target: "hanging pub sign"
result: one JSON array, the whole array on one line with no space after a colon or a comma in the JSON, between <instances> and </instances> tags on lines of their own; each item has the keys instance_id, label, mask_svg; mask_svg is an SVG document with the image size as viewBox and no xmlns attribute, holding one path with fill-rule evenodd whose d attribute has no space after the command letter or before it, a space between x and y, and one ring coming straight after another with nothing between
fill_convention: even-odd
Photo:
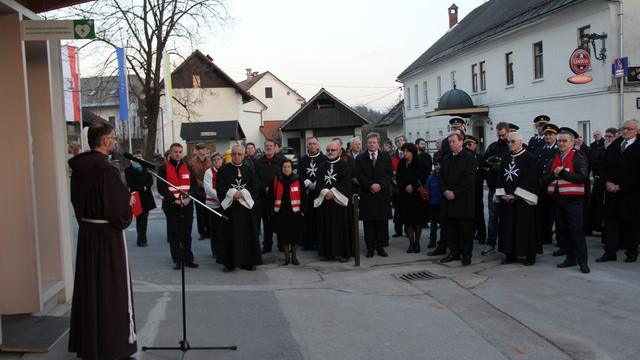
<instances>
[{"instance_id":1,"label":"hanging pub sign","mask_svg":"<svg viewBox=\"0 0 640 360\"><path fill-rule=\"evenodd\" d=\"M582 48L578 48L574 50L570 57L569 65L572 72L577 75L568 78L567 81L574 84L584 84L592 81L591 77L583 74L589 70L591 61L589 52Z\"/></svg>"}]
</instances>

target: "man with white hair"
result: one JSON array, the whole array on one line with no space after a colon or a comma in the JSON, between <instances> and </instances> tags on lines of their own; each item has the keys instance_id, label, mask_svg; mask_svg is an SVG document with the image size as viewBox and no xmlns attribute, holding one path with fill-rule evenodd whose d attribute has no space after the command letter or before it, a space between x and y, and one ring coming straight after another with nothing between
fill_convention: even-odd
<instances>
[{"instance_id":1,"label":"man with white hair","mask_svg":"<svg viewBox=\"0 0 640 360\"><path fill-rule=\"evenodd\" d=\"M621 129L623 134L611 143L606 150L602 175L605 185L605 207L604 211L605 225L604 229L605 247L605 253L595 261L602 262L616 260L616 253L620 245L624 245L626 249L626 257L625 262L636 262L638 255L638 243L640 235L640 216L636 206L640 201L640 149L639 121L635 119L626 120Z\"/></svg>"},{"instance_id":2,"label":"man with white hair","mask_svg":"<svg viewBox=\"0 0 640 360\"><path fill-rule=\"evenodd\" d=\"M541 171L536 156L524 148L521 134L515 132L509 134L507 142L510 150L509 156L505 157L501 162L496 184L495 201L499 203L499 237L498 250L507 256L501 264L507 264L517 261L517 257L525 257L524 265L529 266L535 263L536 254L542 252L541 244L536 242L535 207L537 203L540 188L539 184Z\"/></svg>"}]
</instances>

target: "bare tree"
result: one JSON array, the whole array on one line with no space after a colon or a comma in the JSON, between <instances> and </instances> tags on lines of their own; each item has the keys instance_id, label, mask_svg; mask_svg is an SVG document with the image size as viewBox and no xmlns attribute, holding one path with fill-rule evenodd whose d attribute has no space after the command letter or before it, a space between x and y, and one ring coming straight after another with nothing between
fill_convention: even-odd
<instances>
[{"instance_id":1,"label":"bare tree","mask_svg":"<svg viewBox=\"0 0 640 360\"><path fill-rule=\"evenodd\" d=\"M162 55L164 51L180 55L180 49L186 47L189 54L199 44L202 38L227 25L232 21L224 0L110 0L96 2L67 9L64 14L56 13L53 17L80 18L90 18L96 20L96 39L86 46L116 46L124 48L129 69L138 77L143 88L141 97L146 108L145 117L142 121L147 130L147 136L145 140L145 157L152 158L156 150L156 139L161 97L163 93L163 68ZM104 54L100 65L102 69L114 69L115 55L112 48L108 51L96 50L95 55ZM184 99L180 99L179 104L186 107Z\"/></svg>"}]
</instances>

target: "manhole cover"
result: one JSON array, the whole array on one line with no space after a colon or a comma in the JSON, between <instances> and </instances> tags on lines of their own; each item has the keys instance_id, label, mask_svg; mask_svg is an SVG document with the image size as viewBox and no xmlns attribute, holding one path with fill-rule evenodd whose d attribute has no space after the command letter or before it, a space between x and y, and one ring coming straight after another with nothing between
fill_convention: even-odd
<instances>
[{"instance_id":1,"label":"manhole cover","mask_svg":"<svg viewBox=\"0 0 640 360\"><path fill-rule=\"evenodd\" d=\"M396 274L395 277L399 279L407 282L418 281L430 280L437 279L441 278L441 277L431 273L427 271L420 271L416 272L406 273L400 274Z\"/></svg>"}]
</instances>

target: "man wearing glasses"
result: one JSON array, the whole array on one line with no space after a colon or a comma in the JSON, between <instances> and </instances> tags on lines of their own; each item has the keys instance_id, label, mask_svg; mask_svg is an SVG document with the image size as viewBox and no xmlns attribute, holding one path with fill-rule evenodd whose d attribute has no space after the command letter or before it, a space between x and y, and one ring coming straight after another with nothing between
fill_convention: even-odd
<instances>
[{"instance_id":1,"label":"man wearing glasses","mask_svg":"<svg viewBox=\"0 0 640 360\"><path fill-rule=\"evenodd\" d=\"M638 132L639 122L635 119L631 119L624 122L621 137L612 142L607 148L605 155L603 172L602 176L605 184L605 211L604 215L605 221L605 253L595 261L602 262L616 260L616 253L620 245L625 245L626 262L636 262L638 255L638 246L640 231L637 205L640 200L640 149L640 136Z\"/></svg>"},{"instance_id":2,"label":"man wearing glasses","mask_svg":"<svg viewBox=\"0 0 640 360\"><path fill-rule=\"evenodd\" d=\"M575 140L579 135L571 128L559 128L560 132L557 138L559 153L554 156L551 162L546 168L545 174L542 179L542 184L547 186L546 192L553 200L557 237L562 239L563 249L566 254L565 260L556 267L561 268L572 267L578 265L581 272L585 274L591 272L587 263L588 257L583 225L583 213L584 207L585 185L588 181L588 162L585 155L574 148Z\"/></svg>"}]
</instances>

